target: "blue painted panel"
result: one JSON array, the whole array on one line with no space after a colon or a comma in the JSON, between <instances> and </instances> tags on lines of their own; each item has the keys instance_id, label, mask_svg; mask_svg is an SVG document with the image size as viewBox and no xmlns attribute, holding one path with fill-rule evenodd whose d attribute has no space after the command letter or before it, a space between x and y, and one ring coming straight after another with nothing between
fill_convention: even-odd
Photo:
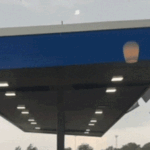
<instances>
[{"instance_id":1,"label":"blue painted panel","mask_svg":"<svg viewBox=\"0 0 150 150\"><path fill-rule=\"evenodd\" d=\"M116 30L96 31L88 32L68 33L58 34L36 35L22 36L4 37L0 37L0 69L21 68L39 67L62 66L80 64L107 63L108 62L124 62L123 51L123 46L126 42L131 41L135 41L139 44L140 48L140 55L139 60L150 60L150 28L142 28L140 29L128 29Z\"/></svg>"}]
</instances>

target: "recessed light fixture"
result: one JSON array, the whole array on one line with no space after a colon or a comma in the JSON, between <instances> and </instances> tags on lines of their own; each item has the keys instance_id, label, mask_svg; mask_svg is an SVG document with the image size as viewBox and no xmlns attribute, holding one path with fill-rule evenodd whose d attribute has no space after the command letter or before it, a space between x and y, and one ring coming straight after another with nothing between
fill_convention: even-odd
<instances>
[{"instance_id":1,"label":"recessed light fixture","mask_svg":"<svg viewBox=\"0 0 150 150\"><path fill-rule=\"evenodd\" d=\"M89 122L96 123L98 121L95 119L93 119Z\"/></svg>"},{"instance_id":2,"label":"recessed light fixture","mask_svg":"<svg viewBox=\"0 0 150 150\"><path fill-rule=\"evenodd\" d=\"M31 122L32 126L33 125L37 124L37 122Z\"/></svg>"},{"instance_id":3,"label":"recessed light fixture","mask_svg":"<svg viewBox=\"0 0 150 150\"><path fill-rule=\"evenodd\" d=\"M40 130L42 128L38 127L35 127L35 129Z\"/></svg>"},{"instance_id":4,"label":"recessed light fixture","mask_svg":"<svg viewBox=\"0 0 150 150\"><path fill-rule=\"evenodd\" d=\"M14 92L7 92L6 91L5 96L16 96L16 93Z\"/></svg>"},{"instance_id":5,"label":"recessed light fixture","mask_svg":"<svg viewBox=\"0 0 150 150\"><path fill-rule=\"evenodd\" d=\"M87 124L90 126L94 126L96 124L91 123Z\"/></svg>"},{"instance_id":6,"label":"recessed light fixture","mask_svg":"<svg viewBox=\"0 0 150 150\"><path fill-rule=\"evenodd\" d=\"M106 93L113 93L117 91L116 88L107 88L106 91Z\"/></svg>"},{"instance_id":7,"label":"recessed light fixture","mask_svg":"<svg viewBox=\"0 0 150 150\"><path fill-rule=\"evenodd\" d=\"M84 132L84 134L89 134L89 132Z\"/></svg>"},{"instance_id":8,"label":"recessed light fixture","mask_svg":"<svg viewBox=\"0 0 150 150\"><path fill-rule=\"evenodd\" d=\"M115 76L110 80L113 82L118 82L123 80L123 76Z\"/></svg>"},{"instance_id":9,"label":"recessed light fixture","mask_svg":"<svg viewBox=\"0 0 150 150\"><path fill-rule=\"evenodd\" d=\"M0 87L8 87L10 85L6 82L0 82Z\"/></svg>"},{"instance_id":10,"label":"recessed light fixture","mask_svg":"<svg viewBox=\"0 0 150 150\"><path fill-rule=\"evenodd\" d=\"M97 110L96 109L95 114L102 114L104 112L101 110Z\"/></svg>"},{"instance_id":11,"label":"recessed light fixture","mask_svg":"<svg viewBox=\"0 0 150 150\"><path fill-rule=\"evenodd\" d=\"M29 122L34 122L36 120L32 119L28 119Z\"/></svg>"},{"instance_id":12,"label":"recessed light fixture","mask_svg":"<svg viewBox=\"0 0 150 150\"><path fill-rule=\"evenodd\" d=\"M19 105L18 104L17 109L26 109L25 105Z\"/></svg>"},{"instance_id":13,"label":"recessed light fixture","mask_svg":"<svg viewBox=\"0 0 150 150\"><path fill-rule=\"evenodd\" d=\"M86 132L89 132L90 130L91 129L86 129Z\"/></svg>"},{"instance_id":14,"label":"recessed light fixture","mask_svg":"<svg viewBox=\"0 0 150 150\"><path fill-rule=\"evenodd\" d=\"M25 114L29 114L29 111L23 111L20 113Z\"/></svg>"}]
</instances>

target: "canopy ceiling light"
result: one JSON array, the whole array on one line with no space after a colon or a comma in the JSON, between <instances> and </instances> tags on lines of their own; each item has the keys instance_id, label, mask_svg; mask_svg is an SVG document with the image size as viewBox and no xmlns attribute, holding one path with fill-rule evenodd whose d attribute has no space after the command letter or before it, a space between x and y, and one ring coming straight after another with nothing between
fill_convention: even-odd
<instances>
[{"instance_id":1,"label":"canopy ceiling light","mask_svg":"<svg viewBox=\"0 0 150 150\"><path fill-rule=\"evenodd\" d=\"M95 111L95 114L102 114L104 112L102 110L98 109Z\"/></svg>"},{"instance_id":2,"label":"canopy ceiling light","mask_svg":"<svg viewBox=\"0 0 150 150\"><path fill-rule=\"evenodd\" d=\"M28 119L29 122L34 122L36 120L32 119Z\"/></svg>"},{"instance_id":3,"label":"canopy ceiling light","mask_svg":"<svg viewBox=\"0 0 150 150\"><path fill-rule=\"evenodd\" d=\"M7 92L6 91L5 96L16 96L16 93L14 92Z\"/></svg>"},{"instance_id":4,"label":"canopy ceiling light","mask_svg":"<svg viewBox=\"0 0 150 150\"><path fill-rule=\"evenodd\" d=\"M123 80L123 76L115 76L110 80L113 82L118 82Z\"/></svg>"},{"instance_id":5,"label":"canopy ceiling light","mask_svg":"<svg viewBox=\"0 0 150 150\"><path fill-rule=\"evenodd\" d=\"M37 124L37 122L31 122L32 126L33 125Z\"/></svg>"},{"instance_id":6,"label":"canopy ceiling light","mask_svg":"<svg viewBox=\"0 0 150 150\"><path fill-rule=\"evenodd\" d=\"M139 53L139 45L135 42L127 42L123 47L124 58L125 58L126 63L136 63L138 61Z\"/></svg>"},{"instance_id":7,"label":"canopy ceiling light","mask_svg":"<svg viewBox=\"0 0 150 150\"><path fill-rule=\"evenodd\" d=\"M25 114L29 114L29 111L23 111L20 113Z\"/></svg>"},{"instance_id":8,"label":"canopy ceiling light","mask_svg":"<svg viewBox=\"0 0 150 150\"><path fill-rule=\"evenodd\" d=\"M10 85L6 82L0 82L0 87L8 87Z\"/></svg>"},{"instance_id":9,"label":"canopy ceiling light","mask_svg":"<svg viewBox=\"0 0 150 150\"><path fill-rule=\"evenodd\" d=\"M40 130L42 128L38 127L35 127L35 129Z\"/></svg>"},{"instance_id":10,"label":"canopy ceiling light","mask_svg":"<svg viewBox=\"0 0 150 150\"><path fill-rule=\"evenodd\" d=\"M106 91L106 93L112 93L116 92L116 88L107 88Z\"/></svg>"},{"instance_id":11,"label":"canopy ceiling light","mask_svg":"<svg viewBox=\"0 0 150 150\"><path fill-rule=\"evenodd\" d=\"M18 104L17 109L26 109L25 105L19 105Z\"/></svg>"},{"instance_id":12,"label":"canopy ceiling light","mask_svg":"<svg viewBox=\"0 0 150 150\"><path fill-rule=\"evenodd\" d=\"M92 123L96 123L98 121L95 119L91 119L90 123L91 122Z\"/></svg>"},{"instance_id":13,"label":"canopy ceiling light","mask_svg":"<svg viewBox=\"0 0 150 150\"><path fill-rule=\"evenodd\" d=\"M89 126L94 126L94 123L89 123Z\"/></svg>"}]
</instances>

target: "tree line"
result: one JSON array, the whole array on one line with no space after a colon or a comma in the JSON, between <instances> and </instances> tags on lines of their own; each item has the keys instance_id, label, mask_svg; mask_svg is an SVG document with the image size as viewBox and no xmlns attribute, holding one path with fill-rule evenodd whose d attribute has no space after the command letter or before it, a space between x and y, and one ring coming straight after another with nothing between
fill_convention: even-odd
<instances>
[{"instance_id":1,"label":"tree line","mask_svg":"<svg viewBox=\"0 0 150 150\"><path fill-rule=\"evenodd\" d=\"M31 143L27 148L26 150L38 150L36 146L35 148ZM21 150L21 147L19 146L14 149L16 150Z\"/></svg>"},{"instance_id":2,"label":"tree line","mask_svg":"<svg viewBox=\"0 0 150 150\"><path fill-rule=\"evenodd\" d=\"M135 143L129 143L125 145L124 145L120 148L114 148L113 146L109 146L108 148L102 150L150 150L150 142L148 143L147 143L143 146L142 147L139 145ZM92 150L94 149L90 146L88 145L90 144L84 144L80 145L77 149L78 150ZM72 150L70 147L69 148L65 148L65 150Z\"/></svg>"},{"instance_id":3,"label":"tree line","mask_svg":"<svg viewBox=\"0 0 150 150\"><path fill-rule=\"evenodd\" d=\"M143 147L135 143L129 143L125 145L124 145L120 148L113 148L113 146L111 146L105 149L106 150L150 150L150 142L148 143L146 143Z\"/></svg>"},{"instance_id":4,"label":"tree line","mask_svg":"<svg viewBox=\"0 0 150 150\"><path fill-rule=\"evenodd\" d=\"M150 150L150 142L148 143L147 143L143 146L141 146L135 143L129 143L125 145L124 145L120 148L114 148L113 146L109 146L108 148L102 150ZM80 144L82 145L78 146L77 150L93 150L93 146L92 148L89 144ZM26 150L38 150L36 146L35 148L31 143L27 148ZM14 149L16 150L21 150L21 147L19 146ZM65 148L65 150L72 150L72 148L68 147L69 148Z\"/></svg>"}]
</instances>

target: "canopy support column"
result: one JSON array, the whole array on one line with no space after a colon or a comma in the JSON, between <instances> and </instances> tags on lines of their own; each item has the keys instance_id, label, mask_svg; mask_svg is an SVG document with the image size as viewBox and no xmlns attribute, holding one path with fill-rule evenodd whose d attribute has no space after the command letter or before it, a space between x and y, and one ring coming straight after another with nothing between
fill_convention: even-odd
<instances>
[{"instance_id":1,"label":"canopy support column","mask_svg":"<svg viewBox=\"0 0 150 150\"><path fill-rule=\"evenodd\" d=\"M63 94L64 96L63 90L58 90L57 103L57 150L64 150L65 134L65 116L64 105L64 101Z\"/></svg>"}]
</instances>

